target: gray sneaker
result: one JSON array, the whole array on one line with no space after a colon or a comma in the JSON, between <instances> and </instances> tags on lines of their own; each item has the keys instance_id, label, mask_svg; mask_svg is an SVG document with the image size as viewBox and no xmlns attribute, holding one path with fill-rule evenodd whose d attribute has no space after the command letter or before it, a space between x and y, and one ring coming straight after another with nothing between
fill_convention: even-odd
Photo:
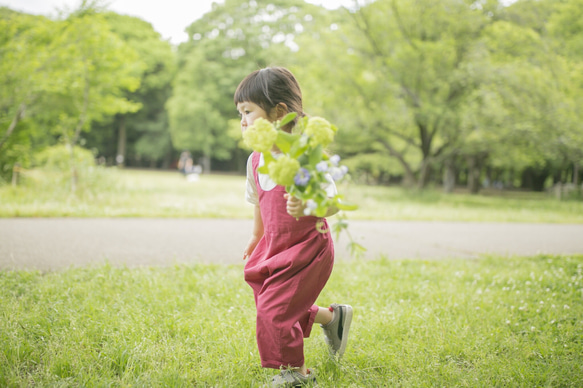
<instances>
[{"instance_id":1,"label":"gray sneaker","mask_svg":"<svg viewBox=\"0 0 583 388\"><path fill-rule=\"evenodd\" d=\"M290 369L286 369L281 371L279 375L274 376L271 383L268 387L279 388L291 388L309 386L317 386L316 378L313 372L309 371L309 375L305 376L298 372Z\"/></svg>"},{"instance_id":2,"label":"gray sneaker","mask_svg":"<svg viewBox=\"0 0 583 388\"><path fill-rule=\"evenodd\" d=\"M321 325L325 335L325 340L329 347L330 353L333 355L338 355L339 359L344 353L346 348L353 312L351 305L333 304L330 306L333 310L334 314L332 321L325 325Z\"/></svg>"}]
</instances>

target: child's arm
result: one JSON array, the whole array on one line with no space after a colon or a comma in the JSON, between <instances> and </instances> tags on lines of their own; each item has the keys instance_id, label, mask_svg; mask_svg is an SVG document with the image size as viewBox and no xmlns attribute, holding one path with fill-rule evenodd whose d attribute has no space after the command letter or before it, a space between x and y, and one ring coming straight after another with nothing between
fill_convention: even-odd
<instances>
[{"instance_id":1,"label":"child's arm","mask_svg":"<svg viewBox=\"0 0 583 388\"><path fill-rule=\"evenodd\" d=\"M243 260L244 260L250 256L259 242L264 233L264 229L259 205L255 205L254 212L254 222L252 234L244 251L244 255Z\"/></svg>"}]
</instances>

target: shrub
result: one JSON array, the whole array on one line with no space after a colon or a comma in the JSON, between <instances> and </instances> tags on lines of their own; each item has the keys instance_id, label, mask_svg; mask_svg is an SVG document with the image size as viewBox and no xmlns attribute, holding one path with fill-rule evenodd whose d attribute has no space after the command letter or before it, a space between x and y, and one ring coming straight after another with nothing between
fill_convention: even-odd
<instances>
[{"instance_id":1,"label":"shrub","mask_svg":"<svg viewBox=\"0 0 583 388\"><path fill-rule=\"evenodd\" d=\"M371 184L386 184L394 180L399 180L403 174L401 166L392 158L385 154L377 153L362 154L349 158L343 160L344 164L348 167L352 178L360 183Z\"/></svg>"},{"instance_id":2,"label":"shrub","mask_svg":"<svg viewBox=\"0 0 583 388\"><path fill-rule=\"evenodd\" d=\"M73 164L79 169L83 169L95 166L95 160L93 152L87 149L77 146L73 147L73 160L71 157L71 150L69 145L57 145L46 148L35 156L35 163L37 166L59 171L66 172L71 170Z\"/></svg>"},{"instance_id":3,"label":"shrub","mask_svg":"<svg viewBox=\"0 0 583 388\"><path fill-rule=\"evenodd\" d=\"M73 159L68 145L55 145L47 148L35 155L34 162L35 169L25 174L23 183L27 186L40 190L53 193L59 196L71 190L74 173L75 175L75 190L80 197L88 194L93 195L116 186L115 177L103 167L96 165L94 153L90 150L77 146L73 148Z\"/></svg>"}]
</instances>

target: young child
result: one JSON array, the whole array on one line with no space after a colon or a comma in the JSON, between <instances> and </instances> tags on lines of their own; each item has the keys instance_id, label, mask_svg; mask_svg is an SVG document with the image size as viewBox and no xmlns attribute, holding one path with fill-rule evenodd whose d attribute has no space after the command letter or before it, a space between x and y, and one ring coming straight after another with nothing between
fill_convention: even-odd
<instances>
[{"instance_id":1,"label":"young child","mask_svg":"<svg viewBox=\"0 0 583 388\"><path fill-rule=\"evenodd\" d=\"M280 369L280 374L273 377L272 386L278 387L299 386L315 383L315 375L307 369L304 361L303 338L309 337L313 324L318 323L323 329L331 354L341 357L345 350L352 317L352 307L348 305L333 304L327 309L314 304L331 273L334 259L333 242L329 232L321 233L316 229L317 217L304 215L305 206L302 201L286 193L284 187L278 186L266 175L258 173L257 169L264 163L262 154L255 152L248 158L246 200L254 205L254 225L252 235L244 251L244 259L247 259L244 272L245 280L253 289L257 312L256 334L262 367ZM285 68L267 68L250 73L240 84L235 92L234 101L241 116L241 128L243 132L259 117L273 121L283 118L287 113L297 112L299 117L303 116L302 97L300 88L293 74ZM326 189L331 196L335 195L336 189L332 182ZM289 132L295 124L297 118L283 129ZM330 209L327 216L335 214L338 210Z\"/></svg>"}]
</instances>

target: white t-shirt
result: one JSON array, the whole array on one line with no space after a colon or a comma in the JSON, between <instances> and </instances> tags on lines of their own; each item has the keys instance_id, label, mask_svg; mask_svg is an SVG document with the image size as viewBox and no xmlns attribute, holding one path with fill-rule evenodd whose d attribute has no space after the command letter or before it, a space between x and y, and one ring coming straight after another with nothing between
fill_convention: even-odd
<instances>
[{"instance_id":1,"label":"white t-shirt","mask_svg":"<svg viewBox=\"0 0 583 388\"><path fill-rule=\"evenodd\" d=\"M252 159L253 154L249 156L247 163L246 196L246 201L254 205L258 205L258 194L253 172ZM260 186L263 191L272 191L277 185L269 176L269 175L258 172L258 179ZM326 174L327 184L323 185L328 197L334 197L337 193L337 188L330 174ZM261 153L258 168L265 165L263 153Z\"/></svg>"}]
</instances>

